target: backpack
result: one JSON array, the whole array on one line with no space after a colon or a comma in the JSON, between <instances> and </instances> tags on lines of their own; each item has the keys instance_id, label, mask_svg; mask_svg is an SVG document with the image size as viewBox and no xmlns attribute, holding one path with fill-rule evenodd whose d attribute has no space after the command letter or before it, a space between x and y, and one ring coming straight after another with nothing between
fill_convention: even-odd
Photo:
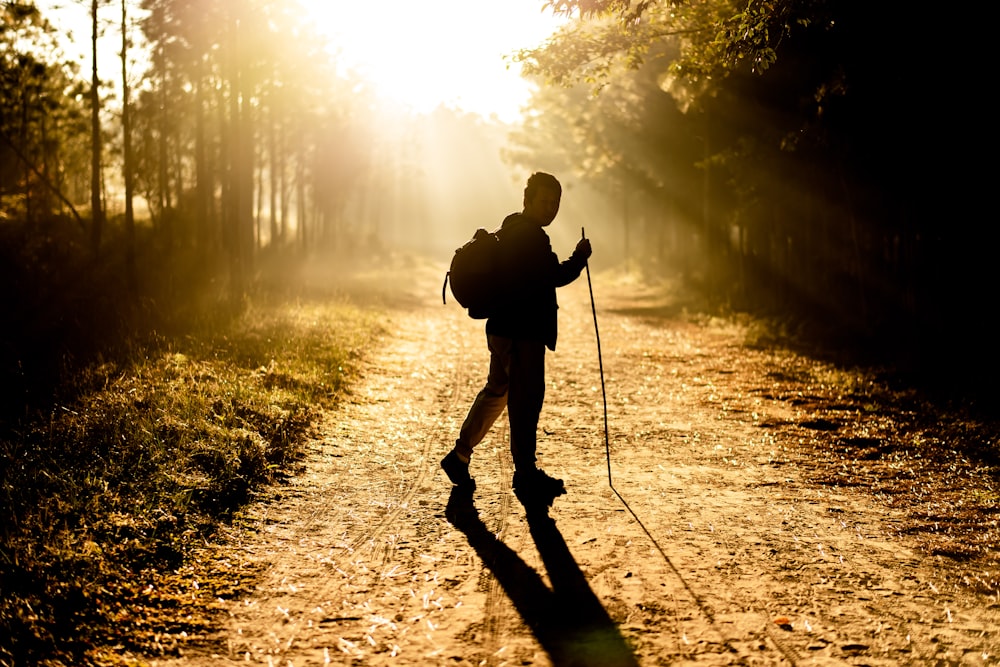
<instances>
[{"instance_id":1,"label":"backpack","mask_svg":"<svg viewBox=\"0 0 1000 667\"><path fill-rule=\"evenodd\" d=\"M497 233L478 228L474 234L473 238L455 251L442 288L442 301L446 304L446 290L450 281L452 295L468 312L469 316L475 319L485 319L491 316L499 299L502 280L499 276L499 249L500 243Z\"/></svg>"}]
</instances>

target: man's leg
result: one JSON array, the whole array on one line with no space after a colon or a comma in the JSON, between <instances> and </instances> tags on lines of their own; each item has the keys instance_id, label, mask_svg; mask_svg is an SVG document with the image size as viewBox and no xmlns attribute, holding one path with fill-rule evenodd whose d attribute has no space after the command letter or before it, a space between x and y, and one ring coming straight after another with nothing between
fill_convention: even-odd
<instances>
[{"instance_id":1,"label":"man's leg","mask_svg":"<svg viewBox=\"0 0 1000 667\"><path fill-rule=\"evenodd\" d=\"M537 426L544 399L545 383L545 344L528 341L516 341L512 355L508 401L508 413L511 429L511 448L515 466L513 486L516 495L527 508L538 508L550 505L554 498L566 492L562 480L551 477L536 467Z\"/></svg>"},{"instance_id":2,"label":"man's leg","mask_svg":"<svg viewBox=\"0 0 1000 667\"><path fill-rule=\"evenodd\" d=\"M508 413L510 425L511 452L516 470L534 470L536 461L536 439L538 422L544 399L545 383L545 346L541 342L518 340L514 342L511 356L509 378Z\"/></svg>"},{"instance_id":3,"label":"man's leg","mask_svg":"<svg viewBox=\"0 0 1000 667\"><path fill-rule=\"evenodd\" d=\"M487 336L488 345L491 353L489 374L485 385L474 401L461 428L454 448L441 463L450 480L457 485L471 484L472 480L468 473L468 465L474 449L482 440L507 405L512 343L510 339L494 336Z\"/></svg>"},{"instance_id":4,"label":"man's leg","mask_svg":"<svg viewBox=\"0 0 1000 667\"><path fill-rule=\"evenodd\" d=\"M459 455L467 460L471 457L475 446L479 444L507 405L512 343L510 339L494 336L488 336L488 345L491 353L489 374L486 383L474 401L461 428L455 448Z\"/></svg>"}]
</instances>

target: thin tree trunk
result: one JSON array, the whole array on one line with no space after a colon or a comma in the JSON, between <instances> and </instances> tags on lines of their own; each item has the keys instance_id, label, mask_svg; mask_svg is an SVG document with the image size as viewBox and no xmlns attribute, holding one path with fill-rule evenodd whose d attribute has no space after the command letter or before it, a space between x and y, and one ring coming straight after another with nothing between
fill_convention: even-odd
<instances>
[{"instance_id":1,"label":"thin tree trunk","mask_svg":"<svg viewBox=\"0 0 1000 667\"><path fill-rule=\"evenodd\" d=\"M159 205L163 238L166 246L170 248L173 242L172 217L170 210L172 206L169 179L169 160L167 138L167 89L168 85L166 67L166 58L161 44L157 52L157 66L160 76L160 105L158 123L158 163Z\"/></svg>"},{"instance_id":2,"label":"thin tree trunk","mask_svg":"<svg viewBox=\"0 0 1000 667\"><path fill-rule=\"evenodd\" d=\"M624 259L626 271L630 270L630 226L629 191L627 178L627 174L622 174L622 189L623 249Z\"/></svg>"},{"instance_id":3,"label":"thin tree trunk","mask_svg":"<svg viewBox=\"0 0 1000 667\"><path fill-rule=\"evenodd\" d=\"M203 90L204 86L202 70L203 61L199 57L198 68L195 84L195 186L196 206L195 210L196 234L196 246L200 252L205 253L209 246L210 237L208 225L211 190L209 183L209 171L207 167L205 125L205 96Z\"/></svg>"},{"instance_id":4,"label":"thin tree trunk","mask_svg":"<svg viewBox=\"0 0 1000 667\"><path fill-rule=\"evenodd\" d=\"M256 156L255 145L256 134L253 123L253 106L251 102L250 77L242 67L243 59L241 46L239 64L240 70L237 77L238 87L240 138L239 152L241 156L238 166L238 173L241 180L240 191L239 240L242 245L241 249L244 277L252 275L255 251L254 250L254 165Z\"/></svg>"},{"instance_id":5,"label":"thin tree trunk","mask_svg":"<svg viewBox=\"0 0 1000 667\"><path fill-rule=\"evenodd\" d=\"M243 159L240 113L240 67L239 20L235 15L230 18L230 55L229 59L230 97L230 138L228 176L230 185L229 200L229 217L228 250L230 258L231 297L236 304L242 300L244 292L244 271L242 251L243 247L241 229L242 206L241 201L245 195L241 192L242 186L241 164Z\"/></svg>"},{"instance_id":6,"label":"thin tree trunk","mask_svg":"<svg viewBox=\"0 0 1000 667\"><path fill-rule=\"evenodd\" d=\"M21 140L21 149L24 154L30 153L29 142L28 120L29 100L29 95L26 90L21 96L20 112L19 116L20 127L17 133ZM23 190L25 201L25 220L32 223L32 210L33 206L31 182L30 176L31 172L26 163L22 174Z\"/></svg>"},{"instance_id":7,"label":"thin tree trunk","mask_svg":"<svg viewBox=\"0 0 1000 667\"><path fill-rule=\"evenodd\" d=\"M269 224L270 236L269 243L276 247L279 237L277 218L277 190L278 184L277 171L278 167L277 152L276 106L277 100L272 98L269 113L269 147L268 151L269 163Z\"/></svg>"},{"instance_id":8,"label":"thin tree trunk","mask_svg":"<svg viewBox=\"0 0 1000 667\"><path fill-rule=\"evenodd\" d=\"M258 163L256 168L255 201L255 209L253 219L254 228L253 230L254 252L260 249L262 242L262 222L264 198L264 159L258 159Z\"/></svg>"},{"instance_id":9,"label":"thin tree trunk","mask_svg":"<svg viewBox=\"0 0 1000 667\"><path fill-rule=\"evenodd\" d=\"M121 52L122 74L123 107L122 112L123 134L123 162L125 193L126 266L127 280L133 294L137 292L138 285L137 281L135 257L135 229L133 203L133 173L134 169L131 140L131 114L129 96L130 92L127 74L127 56L128 52L127 35L127 0L122 0L121 7L121 18L122 48Z\"/></svg>"},{"instance_id":10,"label":"thin tree trunk","mask_svg":"<svg viewBox=\"0 0 1000 667\"><path fill-rule=\"evenodd\" d=\"M283 121L279 129L280 133L278 164L279 177L280 205L280 216L279 237L283 243L287 240L289 215L291 196L287 176L287 169L286 162L288 147L285 129L286 125Z\"/></svg>"},{"instance_id":11,"label":"thin tree trunk","mask_svg":"<svg viewBox=\"0 0 1000 667\"><path fill-rule=\"evenodd\" d=\"M95 255L99 254L103 224L103 214L101 200L101 152L99 84L97 60L98 20L97 14L98 6L98 0L92 0L91 6L92 20L92 34L91 43L92 47L91 132L92 153L91 194L92 221L91 234L92 249Z\"/></svg>"},{"instance_id":12,"label":"thin tree trunk","mask_svg":"<svg viewBox=\"0 0 1000 667\"><path fill-rule=\"evenodd\" d=\"M297 211L296 221L297 225L298 239L302 249L304 250L306 246L307 228L307 210L305 180L304 158L300 153L296 166Z\"/></svg>"},{"instance_id":13,"label":"thin tree trunk","mask_svg":"<svg viewBox=\"0 0 1000 667\"><path fill-rule=\"evenodd\" d=\"M43 115L40 121L41 149L41 171L48 177L50 170L50 152L47 148L49 145L49 134L48 123L49 119L47 115ZM51 217L52 209L52 202L50 193L47 188L38 194L40 215L43 219Z\"/></svg>"}]
</instances>

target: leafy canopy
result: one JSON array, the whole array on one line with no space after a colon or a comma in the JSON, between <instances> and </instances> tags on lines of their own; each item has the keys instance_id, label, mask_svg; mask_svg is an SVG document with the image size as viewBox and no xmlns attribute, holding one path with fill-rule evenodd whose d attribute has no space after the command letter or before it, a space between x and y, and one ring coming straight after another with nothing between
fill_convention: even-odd
<instances>
[{"instance_id":1,"label":"leafy canopy","mask_svg":"<svg viewBox=\"0 0 1000 667\"><path fill-rule=\"evenodd\" d=\"M834 25L828 0L754 0L744 3L733 0L648 0L630 3L626 0L552 0L544 5L552 12L579 17L540 47L521 50L514 58L524 65L525 73L564 85L585 81L600 86L619 69L636 69L646 63L651 52L663 53L653 48L670 40L678 46L676 56L663 64L660 86L685 103L696 101L701 95L714 92L716 85L734 72L744 67L755 73L762 73L776 62L779 45L800 28Z\"/></svg>"}]
</instances>

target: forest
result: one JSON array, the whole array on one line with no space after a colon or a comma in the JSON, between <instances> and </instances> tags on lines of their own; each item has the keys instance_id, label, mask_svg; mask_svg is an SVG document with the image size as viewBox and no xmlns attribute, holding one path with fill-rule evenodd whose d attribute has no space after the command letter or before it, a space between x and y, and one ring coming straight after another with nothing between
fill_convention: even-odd
<instances>
[{"instance_id":1,"label":"forest","mask_svg":"<svg viewBox=\"0 0 1000 667\"><path fill-rule=\"evenodd\" d=\"M987 289L991 231L980 225L977 108L945 92L974 77L976 43L942 17L904 5L800 0L773 2L549 2L538 8L578 17L542 46L513 54L513 61L540 84L523 127L508 127L445 109L418 121L378 111L363 81L342 70L294 2L211 2L149 1L106 5L93 1L94 35L116 21L125 27L119 62L96 62L88 73L64 57L59 36L32 3L4 2L0 195L8 284L37 287L9 290L3 308L24 326L7 333L3 365L9 406L19 402L36 374L24 348L54 316L38 308L44 283L62 278L53 295L112 280L80 298L138 303L168 282L194 280L195 267L212 267L234 299L247 291L266 256L340 251L381 244L442 252L460 242L483 199L502 202L516 189L504 168L544 168L561 175L603 214L594 225L615 249L605 255L655 273L680 272L724 307L791 317L811 333L829 335L831 347L893 355L888 361L922 372L955 371L957 354L993 359L982 327L957 327ZM167 281L143 280L136 267L154 257ZM89 307L57 317L65 322L101 311ZM91 325L79 323L72 345L83 345ZM88 354L112 341L95 332ZM106 293L111 283L131 296Z\"/></svg>"},{"instance_id":2,"label":"forest","mask_svg":"<svg viewBox=\"0 0 1000 667\"><path fill-rule=\"evenodd\" d=\"M89 67L67 57L68 42L34 2L0 2L0 307L8 323L0 335L0 383L3 387L4 487L8 508L26 507L36 500L14 469L33 439L26 436L90 390L114 382L107 365L152 356L199 327L239 323L261 296L285 289L310 262L350 268L378 264L402 253L429 253L443 264L477 226L490 226L519 201L522 174L539 169L558 174L566 186L565 206L595 239L595 262L637 272L650 281L677 275L722 314L748 313L770 319L786 343L808 345L837 362L885 368L944 397L981 399L987 407L1000 361L985 309L992 303L994 226L984 214L989 137L981 91L982 44L975 19L944 8L850 0L539 0L538 9L571 17L547 42L509 56L538 87L520 125L445 108L417 117L382 107L364 80L342 66L295 0L92 0ZM4 525L3 569L25 568L25 515ZM113 29L122 37L116 60L98 59L97 36ZM42 623L0 608L1 627L22 629ZM293 409L274 427L298 434L303 422ZM32 646L0 650L0 662L33 652ZM576 228L552 232L575 239ZM49 599L35 590L24 599Z\"/></svg>"}]
</instances>

